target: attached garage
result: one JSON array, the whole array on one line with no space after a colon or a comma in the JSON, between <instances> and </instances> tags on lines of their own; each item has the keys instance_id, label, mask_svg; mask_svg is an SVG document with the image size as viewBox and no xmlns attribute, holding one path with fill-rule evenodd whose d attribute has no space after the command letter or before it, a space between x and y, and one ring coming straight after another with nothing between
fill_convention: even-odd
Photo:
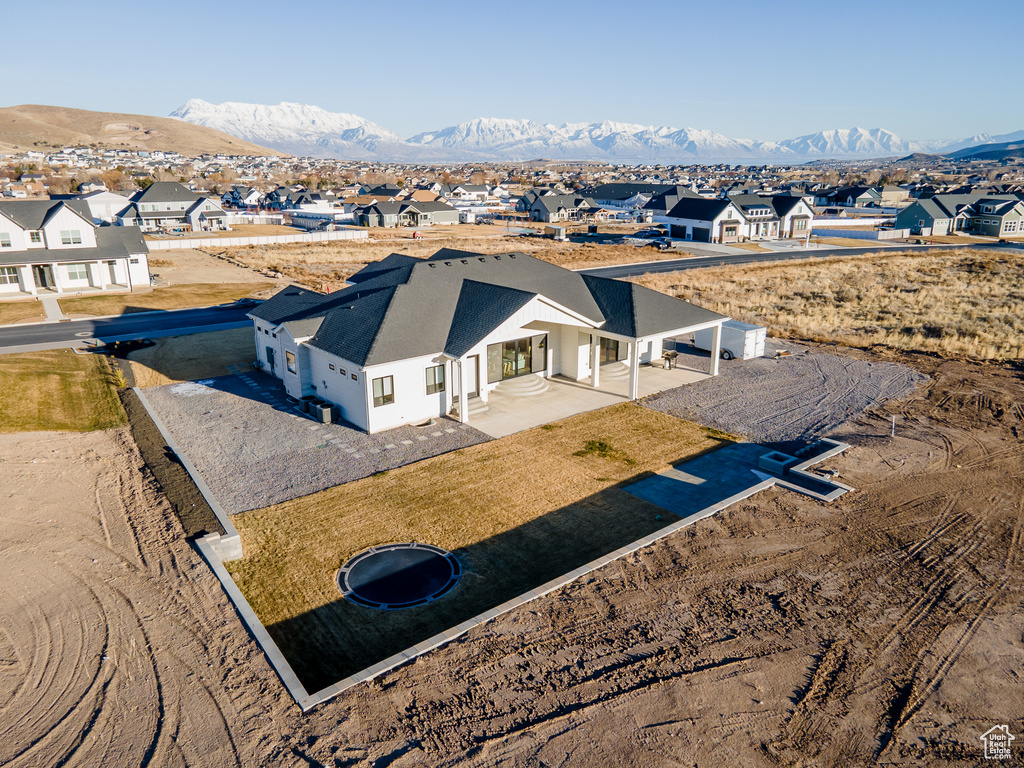
<instances>
[{"instance_id":1,"label":"attached garage","mask_svg":"<svg viewBox=\"0 0 1024 768\"><path fill-rule=\"evenodd\" d=\"M703 227L693 227L693 241L700 242L710 242L711 229Z\"/></svg>"}]
</instances>

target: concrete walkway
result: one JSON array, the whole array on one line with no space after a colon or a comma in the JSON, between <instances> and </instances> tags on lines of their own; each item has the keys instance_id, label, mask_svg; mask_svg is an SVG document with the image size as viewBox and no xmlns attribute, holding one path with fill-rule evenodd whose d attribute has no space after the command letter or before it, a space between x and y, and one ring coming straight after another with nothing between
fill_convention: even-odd
<instances>
[{"instance_id":1,"label":"concrete walkway","mask_svg":"<svg viewBox=\"0 0 1024 768\"><path fill-rule=\"evenodd\" d=\"M485 413L471 414L469 425L493 438L502 437L578 414L623 402L628 400L628 379L599 378L599 389L594 389L585 382L577 382L559 377L547 378L548 391L528 396L503 394L500 389L490 392ZM640 397L689 384L709 378L709 374L688 368L668 369L652 366L641 366L638 392Z\"/></svg>"},{"instance_id":2,"label":"concrete walkway","mask_svg":"<svg viewBox=\"0 0 1024 768\"><path fill-rule=\"evenodd\" d=\"M760 466L762 457L775 452L770 447L749 443L732 444L624 488L629 493L652 503L683 518L708 516L776 484L823 501L830 501L852 489L844 484L807 472L807 467L844 451L849 445L823 439L821 449L814 456L791 467L788 472L777 472Z\"/></svg>"},{"instance_id":3,"label":"concrete walkway","mask_svg":"<svg viewBox=\"0 0 1024 768\"><path fill-rule=\"evenodd\" d=\"M51 296L48 296L39 298L46 314L46 322L50 323L68 319L61 309L56 298Z\"/></svg>"}]
</instances>

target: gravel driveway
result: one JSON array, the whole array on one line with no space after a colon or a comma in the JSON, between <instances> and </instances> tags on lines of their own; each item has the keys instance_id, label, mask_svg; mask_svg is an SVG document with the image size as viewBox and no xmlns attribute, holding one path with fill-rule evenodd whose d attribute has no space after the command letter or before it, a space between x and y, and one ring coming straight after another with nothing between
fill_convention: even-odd
<instances>
[{"instance_id":1,"label":"gravel driveway","mask_svg":"<svg viewBox=\"0 0 1024 768\"><path fill-rule=\"evenodd\" d=\"M900 364L857 360L768 338L765 357L744 361L721 361L719 376L648 397L642 403L649 408L744 436L755 442L772 443L814 439L828 433L876 403L905 395L926 377ZM774 358L778 350L789 350L792 356Z\"/></svg>"},{"instance_id":2,"label":"gravel driveway","mask_svg":"<svg viewBox=\"0 0 1024 768\"><path fill-rule=\"evenodd\" d=\"M344 424L321 424L295 411L279 381L267 375L250 371L234 375L146 389L145 395L180 447L193 462L223 507L231 514L261 508L490 439L487 435L447 418L435 419L430 427L406 426L371 435Z\"/></svg>"}]
</instances>

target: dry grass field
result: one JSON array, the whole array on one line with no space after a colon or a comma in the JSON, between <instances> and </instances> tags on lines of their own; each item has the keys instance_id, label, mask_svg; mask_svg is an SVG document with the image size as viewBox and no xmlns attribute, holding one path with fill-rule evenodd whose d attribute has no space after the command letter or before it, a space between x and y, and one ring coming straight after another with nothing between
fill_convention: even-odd
<instances>
[{"instance_id":1,"label":"dry grass field","mask_svg":"<svg viewBox=\"0 0 1024 768\"><path fill-rule=\"evenodd\" d=\"M12 301L0 303L0 325L11 324L31 320L40 320L45 319L45 313L41 303L37 301Z\"/></svg>"},{"instance_id":2,"label":"dry grass field","mask_svg":"<svg viewBox=\"0 0 1024 768\"><path fill-rule=\"evenodd\" d=\"M141 388L153 387L183 381L191 381L230 374L229 365L249 365L256 357L252 327L156 339L155 345L132 352L128 355L135 385Z\"/></svg>"},{"instance_id":3,"label":"dry grass field","mask_svg":"<svg viewBox=\"0 0 1024 768\"><path fill-rule=\"evenodd\" d=\"M243 539L246 558L227 565L243 592L307 686L315 690L666 525L661 510L623 492L618 485L645 472L660 471L681 460L720 446L729 436L628 403L577 416L499 440L467 448L271 507L233 517ZM421 541L455 551L466 571L455 591L430 605L397 611L378 611L341 600L333 578L341 563L367 547L398 541Z\"/></svg>"},{"instance_id":4,"label":"dry grass field","mask_svg":"<svg viewBox=\"0 0 1024 768\"><path fill-rule=\"evenodd\" d=\"M85 431L111 428L124 423L124 414L116 394L116 382L105 358L92 354L78 355L68 349L4 355L0 367L0 390L5 394L0 403L0 433L52 430Z\"/></svg>"},{"instance_id":5,"label":"dry grass field","mask_svg":"<svg viewBox=\"0 0 1024 768\"><path fill-rule=\"evenodd\" d=\"M970 251L948 251L923 254L896 252L853 257L698 270L667 275L648 275L636 279L640 284L684 298L737 319L767 325L773 335L863 347L879 344L895 348L966 356L975 359L1019 359L1024 357L1024 321L1019 310L1024 297L1024 255Z\"/></svg>"},{"instance_id":6,"label":"dry grass field","mask_svg":"<svg viewBox=\"0 0 1024 768\"><path fill-rule=\"evenodd\" d=\"M288 235L301 234L303 230L288 226L272 224L245 224L241 225L233 225L229 231L198 232L181 233L180 238L219 238ZM145 240L166 240L177 239L178 236L155 237L147 234ZM153 260L149 259L151 264Z\"/></svg>"},{"instance_id":7,"label":"dry grass field","mask_svg":"<svg viewBox=\"0 0 1024 768\"><path fill-rule=\"evenodd\" d=\"M254 295L258 292L268 289L268 282L253 282L249 283L184 284L167 286L143 293L138 292L125 294L92 296L59 300L59 305L65 314L76 316L88 315L99 316L126 314L155 310L165 310L205 306L226 303Z\"/></svg>"},{"instance_id":8,"label":"dry grass field","mask_svg":"<svg viewBox=\"0 0 1024 768\"><path fill-rule=\"evenodd\" d=\"M315 287L325 284L335 289L348 277L370 262L377 261L394 252L420 257L430 256L442 248L449 248L487 254L516 251L525 253L569 269L573 269L613 264L683 258L689 254L675 251L662 252L652 248L640 248L630 245L612 245L560 243L550 240L512 236L466 237L382 240L263 246L249 246L219 250L212 249L254 269L270 269L281 273L292 279Z\"/></svg>"}]
</instances>

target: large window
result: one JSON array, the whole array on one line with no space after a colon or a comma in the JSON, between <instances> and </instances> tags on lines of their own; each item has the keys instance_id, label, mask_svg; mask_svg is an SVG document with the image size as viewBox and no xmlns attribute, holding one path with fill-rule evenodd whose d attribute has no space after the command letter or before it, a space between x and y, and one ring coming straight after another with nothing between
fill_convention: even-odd
<instances>
[{"instance_id":1,"label":"large window","mask_svg":"<svg viewBox=\"0 0 1024 768\"><path fill-rule=\"evenodd\" d=\"M488 345L487 354L488 383L492 383L530 373L538 373L546 370L547 354L547 335L540 335Z\"/></svg>"},{"instance_id":2,"label":"large window","mask_svg":"<svg viewBox=\"0 0 1024 768\"><path fill-rule=\"evenodd\" d=\"M286 361L286 366L288 371L292 373L296 373L296 361L295 354L289 351L285 351Z\"/></svg>"},{"instance_id":3,"label":"large window","mask_svg":"<svg viewBox=\"0 0 1024 768\"><path fill-rule=\"evenodd\" d=\"M61 230L61 241L63 245L77 245L82 243L82 239L80 230Z\"/></svg>"},{"instance_id":4,"label":"large window","mask_svg":"<svg viewBox=\"0 0 1024 768\"><path fill-rule=\"evenodd\" d=\"M14 267L0 267L0 284L18 284L18 270Z\"/></svg>"},{"instance_id":5,"label":"large window","mask_svg":"<svg viewBox=\"0 0 1024 768\"><path fill-rule=\"evenodd\" d=\"M67 270L67 275L69 280L88 280L88 271L85 264L68 264L66 268Z\"/></svg>"},{"instance_id":6,"label":"large window","mask_svg":"<svg viewBox=\"0 0 1024 768\"><path fill-rule=\"evenodd\" d=\"M387 376L373 379L372 383L373 391L373 402L375 407L389 404L394 402L393 383L393 376Z\"/></svg>"},{"instance_id":7,"label":"large window","mask_svg":"<svg viewBox=\"0 0 1024 768\"><path fill-rule=\"evenodd\" d=\"M428 395L445 391L445 373L443 364L426 368L426 390Z\"/></svg>"}]
</instances>

